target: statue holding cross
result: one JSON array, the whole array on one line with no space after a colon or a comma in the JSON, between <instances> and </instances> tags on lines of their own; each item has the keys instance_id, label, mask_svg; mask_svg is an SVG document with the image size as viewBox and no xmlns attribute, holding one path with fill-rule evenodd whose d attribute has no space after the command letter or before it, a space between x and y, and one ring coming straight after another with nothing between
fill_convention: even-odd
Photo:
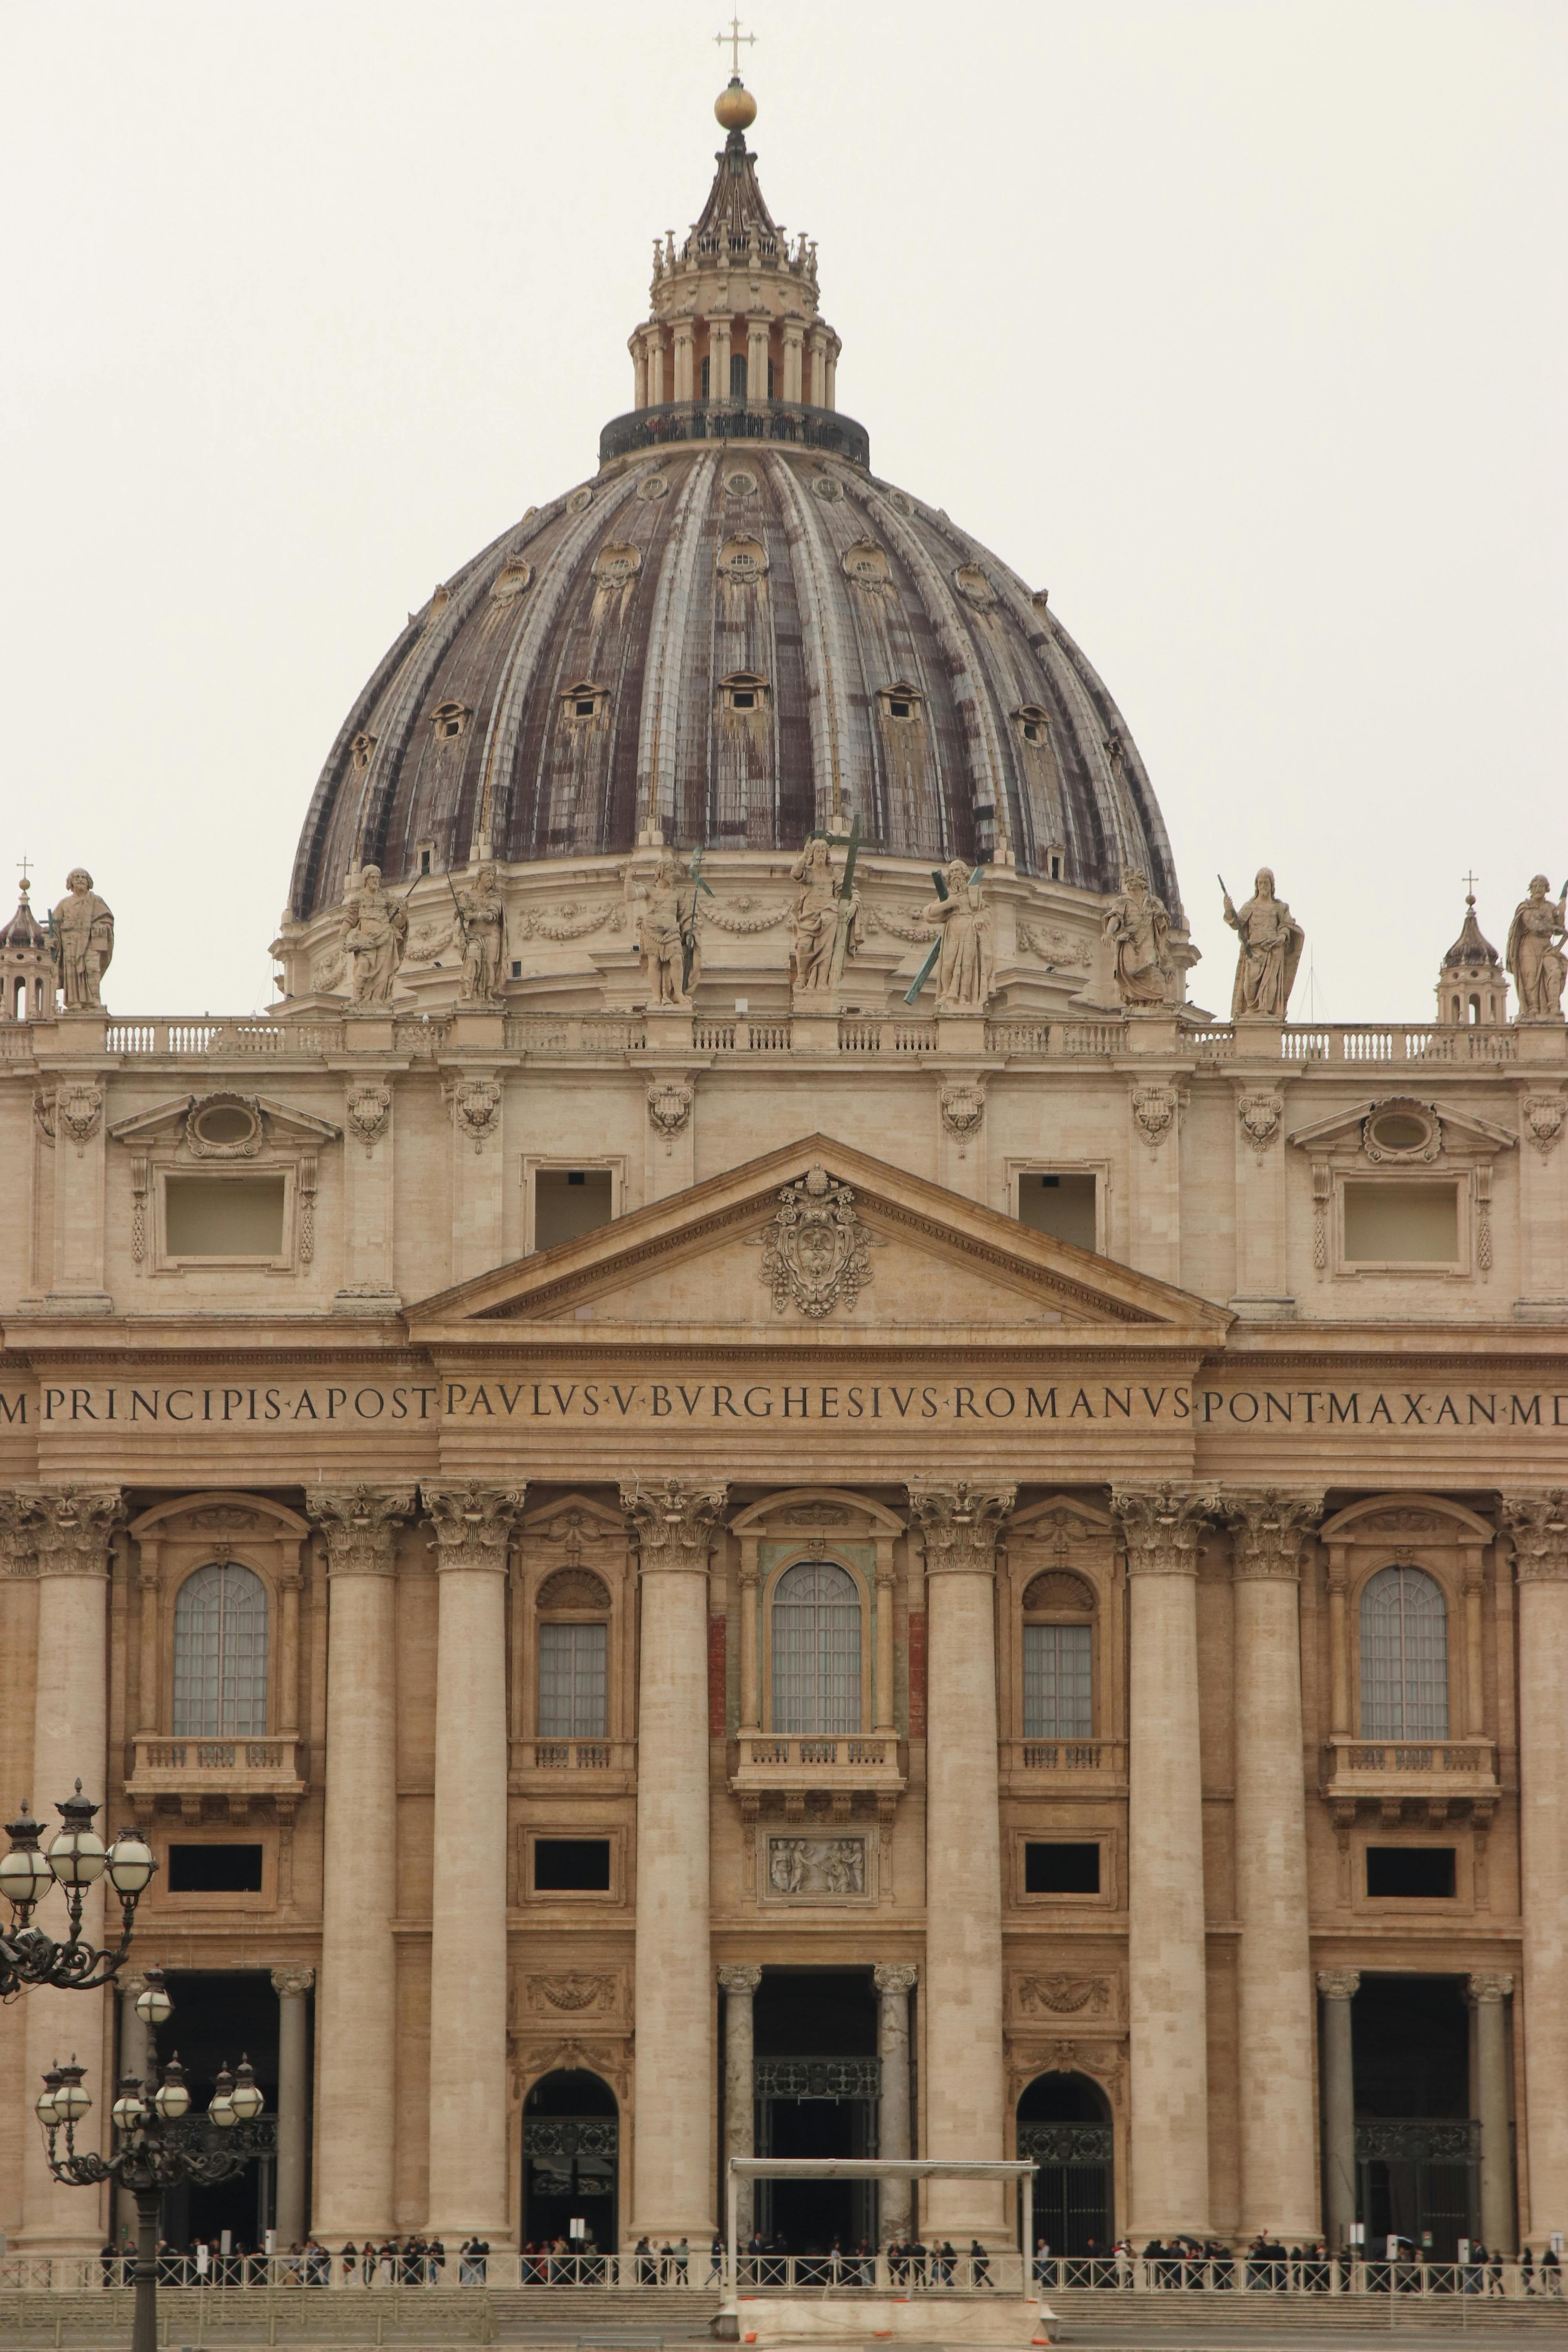
<instances>
[{"instance_id":1,"label":"statue holding cross","mask_svg":"<svg viewBox=\"0 0 1568 2352\"><path fill-rule=\"evenodd\" d=\"M796 997L811 997L829 1002L837 996L847 960L861 946L860 895L853 880L861 832L858 816L847 837L814 833L791 869L792 878L802 885L794 913L794 985ZM835 876L830 848L844 845L848 853L841 883Z\"/></svg>"}]
</instances>

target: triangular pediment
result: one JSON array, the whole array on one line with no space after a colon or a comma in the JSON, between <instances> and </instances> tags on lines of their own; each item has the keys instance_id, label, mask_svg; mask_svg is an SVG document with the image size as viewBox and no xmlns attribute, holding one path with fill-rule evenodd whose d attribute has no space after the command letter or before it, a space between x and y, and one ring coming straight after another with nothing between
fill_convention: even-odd
<instances>
[{"instance_id":1,"label":"triangular pediment","mask_svg":"<svg viewBox=\"0 0 1568 2352\"><path fill-rule=\"evenodd\" d=\"M797 1340L815 1330L835 1333L1161 1326L1207 1339L1222 1335L1231 1318L1214 1304L1041 1233L818 1133L552 1248L494 1270L408 1308L410 1332L421 1339L479 1338L476 1324L632 1329L697 1327Z\"/></svg>"}]
</instances>

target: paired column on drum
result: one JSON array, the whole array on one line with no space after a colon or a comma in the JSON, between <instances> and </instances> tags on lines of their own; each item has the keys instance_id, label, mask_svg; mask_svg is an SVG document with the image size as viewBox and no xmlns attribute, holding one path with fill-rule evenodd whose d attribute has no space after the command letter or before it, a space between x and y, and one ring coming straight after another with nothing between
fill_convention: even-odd
<instances>
[{"instance_id":1,"label":"paired column on drum","mask_svg":"<svg viewBox=\"0 0 1568 2352\"><path fill-rule=\"evenodd\" d=\"M632 2219L626 2236L705 2241L713 2227L714 2170L712 2151L714 1982L709 1956L710 1857L708 1650L709 1559L726 1490L669 1478L622 1486L622 1501L637 1538L640 1555L635 2079L637 2126Z\"/></svg>"},{"instance_id":2,"label":"paired column on drum","mask_svg":"<svg viewBox=\"0 0 1568 2352\"><path fill-rule=\"evenodd\" d=\"M996 1538L1014 1502L1015 1488L919 1482L909 1485L911 1515L923 1541L929 1611L925 2140L931 2152L951 2158L1001 2158L1004 2147L1003 1963L994 1580ZM1001 2189L989 2183L932 2179L921 2201L925 2233L1000 2245L1007 2230Z\"/></svg>"},{"instance_id":3,"label":"paired column on drum","mask_svg":"<svg viewBox=\"0 0 1568 2352\"><path fill-rule=\"evenodd\" d=\"M1526 1998L1525 2052L1530 2213L1529 2243L1539 2257L1553 2231L1568 2231L1568 2105L1562 2090L1568 2074L1568 1854L1563 1830L1568 1816L1568 1715L1562 1697L1568 1682L1568 1495L1555 1491L1539 1496L1504 1496L1503 1516L1512 1538L1518 1576L1521 1865Z\"/></svg>"},{"instance_id":4,"label":"paired column on drum","mask_svg":"<svg viewBox=\"0 0 1568 2352\"><path fill-rule=\"evenodd\" d=\"M414 1489L362 1486L310 1492L306 1508L326 1540L329 1579L327 1730L316 2150L316 2231L327 2243L384 2237L394 2221L395 2067L397 2031L393 1923L396 1900L396 1728L395 1610L397 1539L416 1508Z\"/></svg>"},{"instance_id":5,"label":"paired column on drum","mask_svg":"<svg viewBox=\"0 0 1568 2352\"><path fill-rule=\"evenodd\" d=\"M270 1979L279 2002L279 2063L276 2130L277 2148L276 2239L283 2250L304 2242L306 2224L306 2129L309 2071L306 1998L314 1983L314 1970L309 1967L273 1968Z\"/></svg>"},{"instance_id":6,"label":"paired column on drum","mask_svg":"<svg viewBox=\"0 0 1568 2352\"><path fill-rule=\"evenodd\" d=\"M910 1995L919 1978L914 1966L892 1964L875 1967L872 1977L879 1997L878 2044L881 2081L879 2119L879 2155L889 2160L905 2160L912 2158L911 2129ZM890 2179L880 2183L879 2233L881 2246L905 2242L911 2234L910 2182Z\"/></svg>"},{"instance_id":7,"label":"paired column on drum","mask_svg":"<svg viewBox=\"0 0 1568 2352\"><path fill-rule=\"evenodd\" d=\"M1226 1491L1221 1507L1231 1531L1235 1659L1235 1867L1238 1921L1238 2108L1242 2234L1310 2241L1318 2232L1319 2174L1314 2141L1314 2037L1309 1924L1299 1601L1300 1546L1321 1513L1321 1496Z\"/></svg>"},{"instance_id":8,"label":"paired column on drum","mask_svg":"<svg viewBox=\"0 0 1568 2352\"><path fill-rule=\"evenodd\" d=\"M422 1488L422 1500L435 1532L438 1588L431 1966L428 2230L448 2242L474 2233L498 2244L512 2237L507 2205L508 2105L497 2090L506 2078L508 1734L506 1699L506 1581L511 1530L521 1513L524 1491L468 1485Z\"/></svg>"},{"instance_id":9,"label":"paired column on drum","mask_svg":"<svg viewBox=\"0 0 1568 2352\"><path fill-rule=\"evenodd\" d=\"M1163 1487L1117 1490L1111 1498L1126 1548L1130 1609L1129 1991L1131 2064L1130 2233L1134 2240L1206 2235L1210 2231L1206 2044L1206 1962L1195 1595L1198 1546L1214 1497Z\"/></svg>"},{"instance_id":10,"label":"paired column on drum","mask_svg":"<svg viewBox=\"0 0 1568 2352\"><path fill-rule=\"evenodd\" d=\"M108 1582L111 1543L124 1515L118 1489L17 1488L7 1511L13 1570L37 1576L37 1599L31 1802L47 1844L59 1827L53 1810L80 1780L87 1794L107 1800ZM105 2000L64 1990L34 1990L26 1995L26 2095L29 2107L51 2063L76 2051L101 2087L106 2058ZM53 2180L44 2159L41 2135L29 2129L24 2136L21 2251L75 2254L96 2248L102 2225L96 2200ZM95 1946L103 1942L102 1880L86 1891L81 1932ZM101 1812L94 1825L108 1842L117 1826Z\"/></svg>"},{"instance_id":11,"label":"paired column on drum","mask_svg":"<svg viewBox=\"0 0 1568 2352\"><path fill-rule=\"evenodd\" d=\"M1348 1969L1320 1970L1315 1980L1321 2000L1322 2122L1326 2182L1325 2234L1331 2252L1339 2253L1350 2244L1351 2227L1356 2217L1356 2173L1354 2146L1354 2093L1351 2004L1360 1985L1360 1972Z\"/></svg>"},{"instance_id":12,"label":"paired column on drum","mask_svg":"<svg viewBox=\"0 0 1568 2352\"><path fill-rule=\"evenodd\" d=\"M724 2152L726 2158L751 2157L754 2152L754 2066L753 2003L763 1972L759 1966L728 1965L718 1969L718 1981L725 1995ZM753 2184L749 2179L737 2183L737 2231L739 2242L743 2245L752 2233L754 2207ZM721 2214L721 2228L728 2217Z\"/></svg>"},{"instance_id":13,"label":"paired column on drum","mask_svg":"<svg viewBox=\"0 0 1568 2352\"><path fill-rule=\"evenodd\" d=\"M1511 1974L1485 1972L1470 1975L1468 1988L1477 2047L1477 2103L1481 2128L1480 2182L1480 2234L1489 2252L1512 2252L1516 2238L1510 2155L1508 2038L1506 2005L1515 1988Z\"/></svg>"}]
</instances>

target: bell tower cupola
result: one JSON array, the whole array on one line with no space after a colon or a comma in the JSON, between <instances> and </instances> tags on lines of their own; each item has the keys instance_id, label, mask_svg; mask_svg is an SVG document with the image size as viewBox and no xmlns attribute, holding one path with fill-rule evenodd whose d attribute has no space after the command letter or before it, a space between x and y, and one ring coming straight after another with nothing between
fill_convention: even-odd
<instances>
[{"instance_id":1,"label":"bell tower cupola","mask_svg":"<svg viewBox=\"0 0 1568 2352\"><path fill-rule=\"evenodd\" d=\"M29 882L24 870L16 912L0 930L0 1020L12 1021L41 1018L55 1012L56 985L48 937L29 907Z\"/></svg>"},{"instance_id":2,"label":"bell tower cupola","mask_svg":"<svg viewBox=\"0 0 1568 2352\"><path fill-rule=\"evenodd\" d=\"M1508 979L1496 950L1480 932L1475 912L1476 902L1472 887L1466 897L1466 916L1458 937L1445 956L1436 988L1438 1023L1445 1026L1501 1027L1507 1024ZM1474 876L1466 878L1473 887Z\"/></svg>"}]
</instances>

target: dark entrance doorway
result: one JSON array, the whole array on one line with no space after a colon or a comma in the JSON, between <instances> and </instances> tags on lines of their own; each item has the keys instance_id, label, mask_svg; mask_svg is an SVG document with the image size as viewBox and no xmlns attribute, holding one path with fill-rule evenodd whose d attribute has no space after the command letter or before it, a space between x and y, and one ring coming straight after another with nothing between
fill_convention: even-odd
<instances>
[{"instance_id":1,"label":"dark entrance doorway","mask_svg":"<svg viewBox=\"0 0 1568 2352\"><path fill-rule=\"evenodd\" d=\"M1038 2165L1034 2194L1035 2231L1054 2256L1084 2257L1108 2255L1112 2242L1113 2136L1109 2104L1099 2086L1083 2074L1058 2073L1037 2077L1024 2091L1017 2105L1017 2155Z\"/></svg>"},{"instance_id":2,"label":"dark entrance doorway","mask_svg":"<svg viewBox=\"0 0 1568 2352\"><path fill-rule=\"evenodd\" d=\"M1381 2254L1391 2232L1409 2240L1417 2257L1444 2263L1456 2261L1459 2238L1478 2236L1480 2126L1469 2117L1469 2017L1462 1978L1363 1975L1352 2004L1358 2218L1365 2227L1368 2254Z\"/></svg>"},{"instance_id":3,"label":"dark entrance doorway","mask_svg":"<svg viewBox=\"0 0 1568 2352\"><path fill-rule=\"evenodd\" d=\"M222 1972L170 1972L167 1979L174 2012L154 2035L157 2065L177 2055L190 2090L193 2113L206 2109L219 2071L247 2057L265 2096L264 2122L275 2126L278 2092L279 2002L267 1970ZM273 2221L275 2158L269 2150L230 2181L209 2187L190 2184L167 2192L163 2200L163 2234L173 2247L183 2252L197 2242L220 2242L223 2231L230 2231L232 2249L260 2250Z\"/></svg>"},{"instance_id":4,"label":"dark entrance doorway","mask_svg":"<svg viewBox=\"0 0 1568 2352\"><path fill-rule=\"evenodd\" d=\"M584 2070L564 2070L547 2074L532 2086L524 2103L522 2243L542 2249L563 2240L574 2252L613 2252L617 2242L618 2108L613 2090L602 2078ZM586 2239L572 2238L573 2221L585 2223Z\"/></svg>"},{"instance_id":5,"label":"dark entrance doorway","mask_svg":"<svg viewBox=\"0 0 1568 2352\"><path fill-rule=\"evenodd\" d=\"M810 2158L876 2156L879 2069L877 2055L877 2000L869 1970L765 1969L754 1998L754 2146L760 2155ZM828 2253L836 2241L848 2252L864 2238L874 2245L878 2230L874 2182L808 2181L757 2182L754 2217L763 2238L795 2254Z\"/></svg>"}]
</instances>

